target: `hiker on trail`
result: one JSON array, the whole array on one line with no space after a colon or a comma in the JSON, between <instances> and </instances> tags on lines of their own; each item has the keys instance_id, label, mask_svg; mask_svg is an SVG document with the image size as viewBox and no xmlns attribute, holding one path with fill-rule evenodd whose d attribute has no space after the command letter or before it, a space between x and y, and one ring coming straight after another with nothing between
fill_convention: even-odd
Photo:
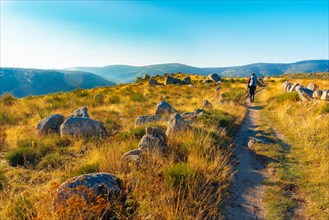
<instances>
[{"instance_id":1,"label":"hiker on trail","mask_svg":"<svg viewBox=\"0 0 329 220\"><path fill-rule=\"evenodd\" d=\"M247 82L247 89L249 93L250 103L253 103L254 101L254 97L256 89L257 78L255 74L256 73L252 73L250 77Z\"/></svg>"}]
</instances>

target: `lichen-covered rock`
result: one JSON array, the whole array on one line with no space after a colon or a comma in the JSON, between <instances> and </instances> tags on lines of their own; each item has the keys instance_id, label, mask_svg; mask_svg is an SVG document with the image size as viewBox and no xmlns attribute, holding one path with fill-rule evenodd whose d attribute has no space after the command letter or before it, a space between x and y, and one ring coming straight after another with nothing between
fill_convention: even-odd
<instances>
[{"instance_id":1,"label":"lichen-covered rock","mask_svg":"<svg viewBox=\"0 0 329 220\"><path fill-rule=\"evenodd\" d=\"M91 215L93 215L98 219L117 219L117 215L120 211L119 206L124 207L126 200L126 195L122 181L114 175L106 173L94 173L90 174L86 174L75 177L68 180L59 186L54 196L53 203L53 208L54 212L59 219L90 219ZM77 204L79 205L72 205Z\"/></svg>"},{"instance_id":2,"label":"lichen-covered rock","mask_svg":"<svg viewBox=\"0 0 329 220\"><path fill-rule=\"evenodd\" d=\"M318 87L319 86L313 83L312 83L308 85L307 88L313 91L315 91Z\"/></svg>"},{"instance_id":3,"label":"lichen-covered rock","mask_svg":"<svg viewBox=\"0 0 329 220\"><path fill-rule=\"evenodd\" d=\"M172 84L176 84L180 85L184 84L181 80L170 76L166 76L164 83L165 85Z\"/></svg>"},{"instance_id":4,"label":"lichen-covered rock","mask_svg":"<svg viewBox=\"0 0 329 220\"><path fill-rule=\"evenodd\" d=\"M301 87L299 83L296 83L292 85L289 91L290 92L297 91L299 87L300 88Z\"/></svg>"},{"instance_id":5,"label":"lichen-covered rock","mask_svg":"<svg viewBox=\"0 0 329 220\"><path fill-rule=\"evenodd\" d=\"M192 77L188 76L186 77L181 81L185 84L191 84L191 78Z\"/></svg>"},{"instance_id":6,"label":"lichen-covered rock","mask_svg":"<svg viewBox=\"0 0 329 220\"><path fill-rule=\"evenodd\" d=\"M312 100L313 98L312 99L313 93L313 91L307 88L303 87L299 87L297 91L298 91L299 96L301 100L306 101Z\"/></svg>"},{"instance_id":7,"label":"lichen-covered rock","mask_svg":"<svg viewBox=\"0 0 329 220\"><path fill-rule=\"evenodd\" d=\"M164 101L162 101L158 103L156 107L155 114L155 115L164 114L171 114L176 112L176 110L168 103Z\"/></svg>"},{"instance_id":8,"label":"lichen-covered rock","mask_svg":"<svg viewBox=\"0 0 329 220\"><path fill-rule=\"evenodd\" d=\"M206 99L203 103L202 109L203 108L208 108L208 109L213 107L211 103L207 100Z\"/></svg>"},{"instance_id":9,"label":"lichen-covered rock","mask_svg":"<svg viewBox=\"0 0 329 220\"><path fill-rule=\"evenodd\" d=\"M162 116L160 115L154 115L150 116L142 116L138 117L135 121L135 125L137 126L144 125L150 123L155 123L161 120Z\"/></svg>"},{"instance_id":10,"label":"lichen-covered rock","mask_svg":"<svg viewBox=\"0 0 329 220\"><path fill-rule=\"evenodd\" d=\"M321 96L321 100L328 101L329 101L329 90L323 90L323 92Z\"/></svg>"},{"instance_id":11,"label":"lichen-covered rock","mask_svg":"<svg viewBox=\"0 0 329 220\"><path fill-rule=\"evenodd\" d=\"M221 81L221 77L217 74L213 73L215 74L212 74L208 75L208 79L214 82L216 82Z\"/></svg>"},{"instance_id":12,"label":"lichen-covered rock","mask_svg":"<svg viewBox=\"0 0 329 220\"><path fill-rule=\"evenodd\" d=\"M85 118L89 118L88 111L87 107L82 107L78 109L77 108L74 112L73 111L69 117L70 118L75 118L80 117Z\"/></svg>"},{"instance_id":13,"label":"lichen-covered rock","mask_svg":"<svg viewBox=\"0 0 329 220\"><path fill-rule=\"evenodd\" d=\"M157 80L153 79L150 79L148 82L149 87L150 86L154 86L159 84Z\"/></svg>"},{"instance_id":14,"label":"lichen-covered rock","mask_svg":"<svg viewBox=\"0 0 329 220\"><path fill-rule=\"evenodd\" d=\"M318 90L314 91L312 96L314 100L315 99L321 99L321 97L323 93L323 91L321 90Z\"/></svg>"},{"instance_id":15,"label":"lichen-covered rock","mask_svg":"<svg viewBox=\"0 0 329 220\"><path fill-rule=\"evenodd\" d=\"M166 152L168 148L167 143L167 136L163 131L158 128L151 127L147 127L146 129L146 133L142 138L138 146L140 150L146 150L150 151L155 150L159 150L163 152Z\"/></svg>"},{"instance_id":16,"label":"lichen-covered rock","mask_svg":"<svg viewBox=\"0 0 329 220\"><path fill-rule=\"evenodd\" d=\"M173 135L177 132L182 131L186 129L187 129L188 125L187 123L181 115L177 113L176 113L172 115L169 120L168 125L166 132L167 136L169 136Z\"/></svg>"},{"instance_id":17,"label":"lichen-covered rock","mask_svg":"<svg viewBox=\"0 0 329 220\"><path fill-rule=\"evenodd\" d=\"M36 127L38 135L39 134L45 134L54 133L58 133L60 128L60 125L64 122L65 118L63 115L59 114L54 114L45 118L40 121L39 122Z\"/></svg>"},{"instance_id":18,"label":"lichen-covered rock","mask_svg":"<svg viewBox=\"0 0 329 220\"><path fill-rule=\"evenodd\" d=\"M104 136L106 133L102 123L98 121L83 117L71 117L66 119L60 127L60 132L61 136L69 135L72 136L82 137L99 136Z\"/></svg>"}]
</instances>

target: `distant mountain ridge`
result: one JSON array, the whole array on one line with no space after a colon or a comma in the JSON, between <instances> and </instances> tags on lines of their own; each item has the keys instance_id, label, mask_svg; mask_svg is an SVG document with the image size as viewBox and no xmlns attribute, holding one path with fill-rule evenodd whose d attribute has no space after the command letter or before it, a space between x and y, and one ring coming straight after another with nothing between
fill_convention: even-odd
<instances>
[{"instance_id":1,"label":"distant mountain ridge","mask_svg":"<svg viewBox=\"0 0 329 220\"><path fill-rule=\"evenodd\" d=\"M62 92L70 91L79 88L87 89L102 86L108 86L115 85L114 83L104 79L97 75L92 73L77 71L51 70L34 69L14 68L0 68L0 95L8 92L12 94L17 97L24 97L30 95L41 95L51 93Z\"/></svg>"},{"instance_id":2,"label":"distant mountain ridge","mask_svg":"<svg viewBox=\"0 0 329 220\"><path fill-rule=\"evenodd\" d=\"M327 71L329 68L329 60L308 60L292 63L258 63L240 66L228 67L220 67L202 68L176 63L161 64L145 66L114 65L112 65L101 67L78 67L68 68L68 70L85 71L94 73L106 79L118 82L131 82L135 80L137 76L143 76L144 74L155 75L162 75L168 73L175 73L180 72L194 74L207 75L211 73L216 73L223 76L246 77L252 72L258 75L266 76L273 75L277 75L289 73L298 73L321 72Z\"/></svg>"}]
</instances>

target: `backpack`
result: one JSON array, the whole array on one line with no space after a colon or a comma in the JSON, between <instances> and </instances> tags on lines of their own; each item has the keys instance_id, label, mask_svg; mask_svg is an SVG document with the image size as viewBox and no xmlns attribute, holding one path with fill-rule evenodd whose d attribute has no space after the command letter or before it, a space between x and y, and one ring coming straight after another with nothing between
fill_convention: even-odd
<instances>
[{"instance_id":1,"label":"backpack","mask_svg":"<svg viewBox=\"0 0 329 220\"><path fill-rule=\"evenodd\" d=\"M256 76L251 76L250 79L249 86L256 86L257 80Z\"/></svg>"}]
</instances>

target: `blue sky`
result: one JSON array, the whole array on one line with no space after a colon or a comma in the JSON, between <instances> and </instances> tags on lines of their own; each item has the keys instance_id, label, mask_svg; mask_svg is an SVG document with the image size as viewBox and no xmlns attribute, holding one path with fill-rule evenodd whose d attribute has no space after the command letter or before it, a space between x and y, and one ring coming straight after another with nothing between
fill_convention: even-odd
<instances>
[{"instance_id":1,"label":"blue sky","mask_svg":"<svg viewBox=\"0 0 329 220\"><path fill-rule=\"evenodd\" d=\"M292 62L309 59L329 59L328 45L329 13L329 0L316 1L250 1L243 1L1 1L1 57L0 63L2 67L59 68L78 66L101 66L115 64L146 65L152 64L177 62L200 67L231 66L260 62Z\"/></svg>"}]
</instances>

